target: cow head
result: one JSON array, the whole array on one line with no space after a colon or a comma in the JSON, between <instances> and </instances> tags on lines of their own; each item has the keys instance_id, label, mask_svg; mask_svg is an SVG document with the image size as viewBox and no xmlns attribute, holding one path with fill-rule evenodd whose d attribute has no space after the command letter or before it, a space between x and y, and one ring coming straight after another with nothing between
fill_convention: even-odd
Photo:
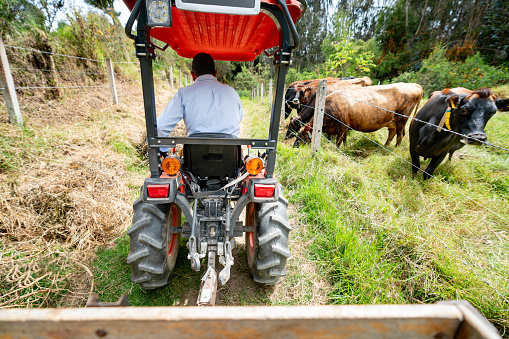
<instances>
[{"instance_id":1,"label":"cow head","mask_svg":"<svg viewBox=\"0 0 509 339\"><path fill-rule=\"evenodd\" d=\"M446 98L446 102L451 109L450 122L451 129L465 136L460 141L465 144L479 145L486 141L487 137L484 129L489 119L494 115L497 110L496 99L493 93L490 89L479 89L467 95L459 95L455 94Z\"/></svg>"},{"instance_id":2,"label":"cow head","mask_svg":"<svg viewBox=\"0 0 509 339\"><path fill-rule=\"evenodd\" d=\"M290 117L290 121L287 132L286 131L285 140L295 136L297 134L301 127L301 122L300 118L298 118Z\"/></svg>"},{"instance_id":3,"label":"cow head","mask_svg":"<svg viewBox=\"0 0 509 339\"><path fill-rule=\"evenodd\" d=\"M504 112L509 111L509 99L500 99L496 101L496 105L499 111L503 111Z\"/></svg>"},{"instance_id":4,"label":"cow head","mask_svg":"<svg viewBox=\"0 0 509 339\"><path fill-rule=\"evenodd\" d=\"M295 148L299 147L301 141L307 144L310 142L312 137L310 132L311 128L310 126L306 124L304 128L299 131L297 135L296 140L293 146Z\"/></svg>"},{"instance_id":5,"label":"cow head","mask_svg":"<svg viewBox=\"0 0 509 339\"><path fill-rule=\"evenodd\" d=\"M297 109L298 107L297 105L293 104L293 100L296 92L293 84L291 85L290 85L285 94L285 119L289 117L290 116L293 109Z\"/></svg>"}]
</instances>

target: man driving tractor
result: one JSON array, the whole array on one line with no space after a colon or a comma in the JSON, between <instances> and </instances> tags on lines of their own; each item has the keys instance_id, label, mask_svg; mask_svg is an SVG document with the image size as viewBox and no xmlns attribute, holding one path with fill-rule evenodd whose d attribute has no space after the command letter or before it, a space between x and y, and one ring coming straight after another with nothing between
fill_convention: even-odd
<instances>
[{"instance_id":1,"label":"man driving tractor","mask_svg":"<svg viewBox=\"0 0 509 339\"><path fill-rule=\"evenodd\" d=\"M159 136L168 136L178 122L183 119L186 126L187 135L191 137L196 136L207 137L203 134L214 133L215 138L220 134L225 138L238 138L240 131L240 123L243 117L242 103L238 94L233 88L217 81L214 61L210 55L205 53L199 53L193 58L191 74L194 81L192 85L179 89L157 120L158 132ZM170 149L161 147L160 151L163 156Z\"/></svg>"}]
</instances>

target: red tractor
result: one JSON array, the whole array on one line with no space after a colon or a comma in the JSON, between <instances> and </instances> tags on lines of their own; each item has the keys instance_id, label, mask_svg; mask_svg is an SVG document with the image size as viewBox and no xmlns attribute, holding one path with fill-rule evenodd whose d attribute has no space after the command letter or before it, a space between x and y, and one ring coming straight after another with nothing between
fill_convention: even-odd
<instances>
[{"instance_id":1,"label":"red tractor","mask_svg":"<svg viewBox=\"0 0 509 339\"><path fill-rule=\"evenodd\" d=\"M141 190L141 196L134 204L133 224L128 231L130 238L130 251L126 261L132 266L132 280L145 289L153 289L167 284L174 269L181 237L188 238L188 258L194 271L202 270L202 258L206 258L202 287L198 299L198 305L214 305L218 278L222 285L230 279L230 267L235 263L232 253L235 237L245 236L248 265L253 278L256 282L267 285L276 284L286 273L286 262L291 255L289 249L289 234L291 227L288 222L287 203L281 186L274 176L278 130L284 94L285 77L289 66L292 51L299 43L295 23L306 8L305 3L297 0L241 0L230 2L211 0L125 0L132 11L126 27L126 34L135 41L136 54L140 62L147 132L150 173ZM276 94L272 109L268 137L264 139L229 139L214 134L203 137L158 137L152 65L156 49L165 50L168 46L184 57L191 57L202 52L210 54L214 60L247 61L253 60L262 53L271 50L276 73ZM159 147L173 147L183 144L183 153L168 156L161 161L158 151ZM262 156L242 156L242 145L261 152ZM137 18L137 35L132 35L131 28ZM238 219L245 208L246 212L245 224ZM216 257L223 268L216 274ZM167 44L161 48L157 46L155 39ZM182 213L186 219L185 223L180 222Z\"/></svg>"}]
</instances>

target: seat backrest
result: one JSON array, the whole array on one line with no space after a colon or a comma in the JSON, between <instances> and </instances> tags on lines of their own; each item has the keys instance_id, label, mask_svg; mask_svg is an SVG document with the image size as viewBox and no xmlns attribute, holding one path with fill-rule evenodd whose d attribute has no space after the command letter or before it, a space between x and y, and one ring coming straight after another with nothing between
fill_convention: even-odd
<instances>
[{"instance_id":1,"label":"seat backrest","mask_svg":"<svg viewBox=\"0 0 509 339\"><path fill-rule=\"evenodd\" d=\"M184 160L183 168L187 171L191 172L194 176L204 180L207 176L209 179L214 178L223 179L227 177L230 178L236 178L241 162L241 145L195 145L185 145L183 150Z\"/></svg>"}]
</instances>

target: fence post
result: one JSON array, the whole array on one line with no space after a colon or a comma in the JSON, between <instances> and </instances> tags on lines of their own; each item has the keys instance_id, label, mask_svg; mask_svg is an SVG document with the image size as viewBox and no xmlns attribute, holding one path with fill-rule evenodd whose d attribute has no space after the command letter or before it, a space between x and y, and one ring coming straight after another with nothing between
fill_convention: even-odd
<instances>
[{"instance_id":1,"label":"fence post","mask_svg":"<svg viewBox=\"0 0 509 339\"><path fill-rule=\"evenodd\" d=\"M0 35L0 86L2 89L2 93L5 100L6 107L9 115L9 123L15 123L21 127L23 124L23 120L19 106L16 93L14 84L5 48L2 37Z\"/></svg>"},{"instance_id":2,"label":"fence post","mask_svg":"<svg viewBox=\"0 0 509 339\"><path fill-rule=\"evenodd\" d=\"M173 77L173 68L174 67L170 66L170 80L171 88L172 94L174 90Z\"/></svg>"},{"instance_id":3,"label":"fence post","mask_svg":"<svg viewBox=\"0 0 509 339\"><path fill-rule=\"evenodd\" d=\"M324 114L325 102L327 87L327 80L324 79L319 81L318 86L317 86L315 111L313 119L313 126L311 148L311 155L314 155L320 148L323 120Z\"/></svg>"},{"instance_id":4,"label":"fence post","mask_svg":"<svg viewBox=\"0 0 509 339\"><path fill-rule=\"evenodd\" d=\"M51 72L52 80L52 85L57 88L52 89L52 92L53 96L55 99L59 97L60 95L60 88L57 87L59 87L58 76L55 65L53 56L51 54L49 55Z\"/></svg>"},{"instance_id":5,"label":"fence post","mask_svg":"<svg viewBox=\"0 0 509 339\"><path fill-rule=\"evenodd\" d=\"M181 77L181 70L179 67L179 80L178 78L179 90L182 86Z\"/></svg>"},{"instance_id":6,"label":"fence post","mask_svg":"<svg viewBox=\"0 0 509 339\"><path fill-rule=\"evenodd\" d=\"M106 58L107 69L109 77L111 92L112 92L113 104L117 105L118 104L118 100L115 82L115 80L112 63L110 58Z\"/></svg>"},{"instance_id":7,"label":"fence post","mask_svg":"<svg viewBox=\"0 0 509 339\"><path fill-rule=\"evenodd\" d=\"M259 104L259 102L260 89L259 85L257 85L256 90L257 99L256 99Z\"/></svg>"},{"instance_id":8,"label":"fence post","mask_svg":"<svg viewBox=\"0 0 509 339\"><path fill-rule=\"evenodd\" d=\"M261 104L263 104L263 100L264 94L263 96L264 92L264 86L263 82L260 84L261 88Z\"/></svg>"},{"instance_id":9,"label":"fence post","mask_svg":"<svg viewBox=\"0 0 509 339\"><path fill-rule=\"evenodd\" d=\"M188 85L188 79L187 75L184 75L185 83L185 87L189 86Z\"/></svg>"},{"instance_id":10,"label":"fence post","mask_svg":"<svg viewBox=\"0 0 509 339\"><path fill-rule=\"evenodd\" d=\"M269 84L269 91L268 95L269 105L269 111L272 111L273 101L272 84L272 79L270 79Z\"/></svg>"}]
</instances>

